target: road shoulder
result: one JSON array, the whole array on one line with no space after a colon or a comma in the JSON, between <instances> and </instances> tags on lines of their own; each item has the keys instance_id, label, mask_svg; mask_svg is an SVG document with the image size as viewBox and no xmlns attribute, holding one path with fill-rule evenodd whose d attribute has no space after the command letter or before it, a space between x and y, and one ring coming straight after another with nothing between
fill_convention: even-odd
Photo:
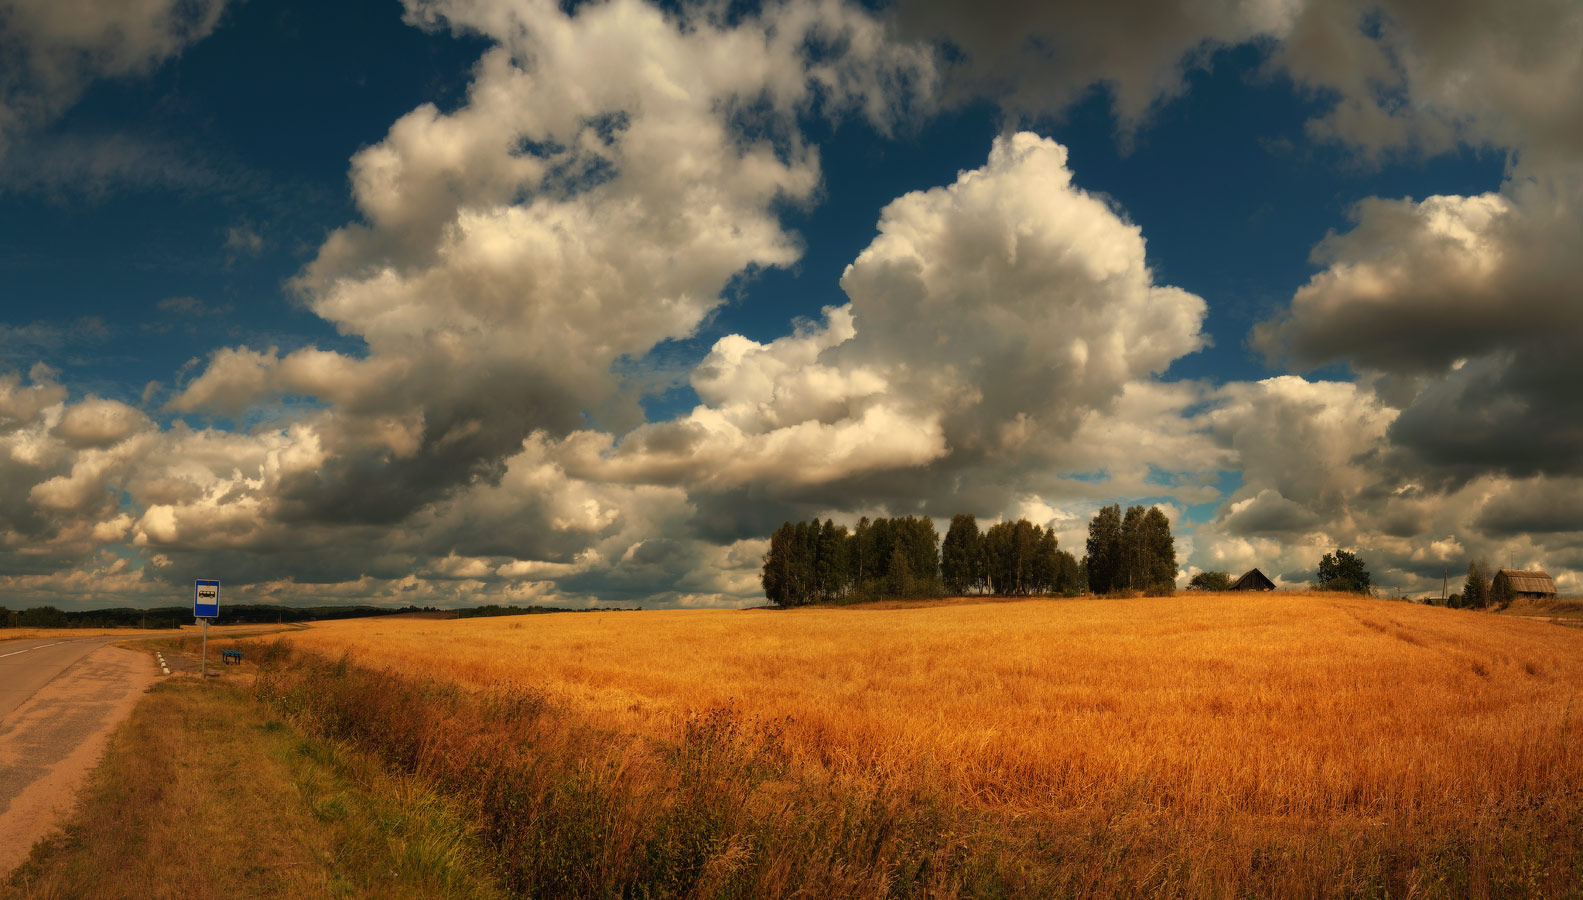
<instances>
[{"instance_id":1,"label":"road shoulder","mask_svg":"<svg viewBox=\"0 0 1583 900\"><path fill-rule=\"evenodd\" d=\"M28 859L0 885L0 900L89 897L101 900L224 897L234 900L332 900L500 900L488 857L462 813L430 791L420 780L387 773L374 761L304 735L252 698L248 677L232 674L207 680L178 676L161 680L114 735L101 765L93 772L68 823L34 848Z\"/></svg>"},{"instance_id":2,"label":"road shoulder","mask_svg":"<svg viewBox=\"0 0 1583 900\"><path fill-rule=\"evenodd\" d=\"M156 669L149 654L108 645L85 656L20 704L0 726L0 872L8 872L24 859L33 843L49 832L70 809L79 788L100 758L111 733L129 714L156 677Z\"/></svg>"}]
</instances>

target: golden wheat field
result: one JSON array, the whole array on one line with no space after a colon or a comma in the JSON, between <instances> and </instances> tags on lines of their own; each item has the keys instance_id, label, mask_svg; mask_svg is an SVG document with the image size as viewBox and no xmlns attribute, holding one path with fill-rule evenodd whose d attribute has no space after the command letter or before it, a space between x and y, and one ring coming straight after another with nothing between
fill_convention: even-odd
<instances>
[{"instance_id":1,"label":"golden wheat field","mask_svg":"<svg viewBox=\"0 0 1583 900\"><path fill-rule=\"evenodd\" d=\"M51 638L66 639L108 636L124 636L129 637L149 635L168 635L178 633L170 630L156 630L129 628L9 628L0 630L0 642L29 639L47 639Z\"/></svg>"},{"instance_id":2,"label":"golden wheat field","mask_svg":"<svg viewBox=\"0 0 1583 900\"><path fill-rule=\"evenodd\" d=\"M1343 595L1276 593L942 604L916 608L590 613L449 621L387 619L324 624L292 638L299 647L349 655L358 663L483 690L524 687L539 690L613 732L669 738L691 718L723 707L776 724L777 739L802 765L837 772L877 772L945 784L962 802L1023 818L1059 821L1096 811L1165 813L1181 821L1256 828L1423 827L1466 823L1514 805L1580 801L1574 791L1583 784L1583 633L1541 623Z\"/></svg>"}]
</instances>

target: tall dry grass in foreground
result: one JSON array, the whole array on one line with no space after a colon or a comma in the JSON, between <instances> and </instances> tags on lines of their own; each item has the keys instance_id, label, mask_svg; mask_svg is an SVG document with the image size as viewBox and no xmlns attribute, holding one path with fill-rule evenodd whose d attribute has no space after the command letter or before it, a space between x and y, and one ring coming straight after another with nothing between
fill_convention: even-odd
<instances>
[{"instance_id":1,"label":"tall dry grass in foreground","mask_svg":"<svg viewBox=\"0 0 1583 900\"><path fill-rule=\"evenodd\" d=\"M448 622L392 620L333 623L291 637L296 644L404 679L398 702L373 678L333 709L278 680L273 695L310 708L349 740L381 714L378 731L407 730L392 760L433 771L465 793L466 760L537 742L572 772L583 758L598 800L579 813L634 828L646 815L661 823L689 783L674 776L698 748L728 745L736 774L714 772L734 787L714 799L747 818L705 829L690 891L707 867L752 875L740 892L764 895L833 888L866 894L1033 892L1334 895L1559 896L1583 893L1583 757L1574 722L1583 712L1583 634L1539 623L1335 595L1278 594L944 605L911 609L583 614ZM800 828L826 834L817 872L769 872L775 831ZM562 788L544 772L529 795L539 815ZM443 707L444 733L399 718ZM548 875L534 869L515 883L543 894ZM515 732L468 723L516 715ZM853 829L876 831L873 844L841 845ZM455 684L451 695L411 688L429 680ZM653 853L655 844L634 832L625 848ZM509 816L491 826L508 845ZM845 809L839 822L809 806ZM572 866L610 870L611 859ZM470 750L454 733L480 736Z\"/></svg>"},{"instance_id":2,"label":"tall dry grass in foreground","mask_svg":"<svg viewBox=\"0 0 1583 900\"><path fill-rule=\"evenodd\" d=\"M471 831L442 801L408 782L369 771L363 760L304 737L251 701L246 690L234 682L177 678L161 680L116 733L64 827L36 845L29 859L7 877L0 870L0 900L186 900L191 897L242 900L499 900L501 891L475 871L480 856Z\"/></svg>"}]
</instances>

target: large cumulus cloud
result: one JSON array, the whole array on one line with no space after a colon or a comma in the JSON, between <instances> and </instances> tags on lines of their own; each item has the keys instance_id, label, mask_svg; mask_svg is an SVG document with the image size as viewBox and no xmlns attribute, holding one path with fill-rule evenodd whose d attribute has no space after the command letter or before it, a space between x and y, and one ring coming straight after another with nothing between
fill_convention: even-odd
<instances>
[{"instance_id":1,"label":"large cumulus cloud","mask_svg":"<svg viewBox=\"0 0 1583 900\"><path fill-rule=\"evenodd\" d=\"M1428 464L1465 477L1491 468L1517 475L1577 473L1583 454L1583 405L1572 387L1583 375L1575 349L1583 334L1583 306L1577 289L1583 278L1583 178L1553 176L1540 179L1514 177L1501 192L1469 197L1439 196L1420 201L1371 199L1356 207L1356 227L1321 243L1316 257L1328 265L1295 295L1287 313L1257 329L1256 340L1271 354L1286 354L1306 365L1343 362L1374 376L1402 410L1391 436Z\"/></svg>"},{"instance_id":2,"label":"large cumulus cloud","mask_svg":"<svg viewBox=\"0 0 1583 900\"><path fill-rule=\"evenodd\" d=\"M1203 487L1149 481L1161 471L1209 474L1225 457L1181 411L1205 398L1205 386L1155 380L1177 359L1204 346L1201 298L1154 282L1139 229L1105 201L1076 187L1060 144L1025 132L996 139L985 164L945 186L900 197L881 213L879 234L842 277L851 302L767 345L734 335L720 340L692 374L702 404L686 416L621 432L581 430L559 435L555 422L524 413L479 412L477 431L530 432L506 452L473 456L495 468L489 477L451 478L412 506L395 505L412 486L408 465L432 470L448 439L429 433L434 392L481 391L468 362L435 372L459 383L430 388L409 375L434 349L423 343L398 354L374 339L366 359L307 349L290 354L235 348L220 351L171 403L176 409L238 415L263 395L310 394L325 406L245 433L179 426L149 435L141 464L121 472L90 464L127 415L93 399L57 412L59 439L76 447L77 462L34 492L103 498L124 490L141 513L120 521L129 543L150 558L144 577L180 582L190 571L222 570L260 596L332 596L352 583L375 598L634 602L741 603L754 599L764 516L916 510L945 515L967 504L984 515L1025 508L1071 532L1082 524L1064 502L1088 509L1104 491L1201 494ZM350 446L368 479L340 477ZM559 331L567 342L600 340L600 330ZM387 391L414 391L406 407L382 402ZM503 365L483 373L507 385L517 369ZM303 484L311 484L320 507L302 503ZM342 517L324 509L331 501L356 512ZM363 484L368 497L349 495L346 486Z\"/></svg>"},{"instance_id":3,"label":"large cumulus cloud","mask_svg":"<svg viewBox=\"0 0 1583 900\"><path fill-rule=\"evenodd\" d=\"M826 321L765 345L735 335L720 340L692 376L703 405L677 420L640 427L618 441L611 434L581 433L567 440L562 455L573 470L597 479L686 485L720 516L776 498L793 514L798 506L851 509L871 505L916 509L943 517L967 507L991 516L1022 497L1079 493L1060 483L1060 473L1098 470L1138 479L1118 489L1144 492L1150 466L1174 471L1211 469L1215 451L1183 430L1173 443L1170 426L1144 429L1150 441L1116 440L1142 408L1191 404L1193 388L1171 390L1153 382L1175 360L1202 347L1203 300L1181 289L1154 284L1140 230L1102 200L1074 186L1064 147L1048 139L1020 132L996 140L984 167L961 173L953 184L900 197L881 212L878 235L842 275L849 305L826 310Z\"/></svg>"},{"instance_id":4,"label":"large cumulus cloud","mask_svg":"<svg viewBox=\"0 0 1583 900\"><path fill-rule=\"evenodd\" d=\"M1393 0L1118 4L1001 8L901 0L892 8L901 28L949 41L961 91L996 96L1015 114L1059 113L1097 83L1109 92L1121 132L1145 127L1151 110L1182 92L1189 68L1211 65L1219 49L1252 41L1264 49L1267 73L1311 92L1321 111L1308 126L1311 137L1339 142L1369 160L1474 146L1508 154L1511 177L1498 191L1468 197L1365 198L1356 206L1354 228L1321 241L1313 257L1322 270L1293 297L1289 310L1257 328L1251 341L1276 363L1310 368L1343 362L1356 372L1357 384L1311 382L1294 377L1210 391L1202 420L1244 481L1195 539L1195 561L1206 567L1270 566L1299 581L1326 544L1369 547L1397 585L1416 585L1450 553L1567 565L1566 516L1549 504L1527 502L1573 478L1580 454L1577 358L1582 207L1578 173L1583 154L1582 6L1541 0L1499 6ZM1549 543L1541 547L1516 530L1518 522L1533 522Z\"/></svg>"},{"instance_id":5,"label":"large cumulus cloud","mask_svg":"<svg viewBox=\"0 0 1583 900\"><path fill-rule=\"evenodd\" d=\"M1251 340L1273 360L1306 368L1342 363L1355 372L1356 384L1330 386L1327 399L1296 375L1287 377L1313 400L1295 420L1271 413L1240 425L1228 411L1216 427L1237 442L1245 486L1223 508L1202 546L1240 564L1262 554L1297 572L1298 560L1281 548L1303 543L1305 556L1323 544L1368 548L1389 568L1391 583L1410 590L1427 588L1445 569L1462 570L1470 559L1547 566L1564 573L1579 555L1580 535L1552 499L1566 494L1583 460L1583 409L1573 387L1583 376L1574 348L1583 336L1583 308L1576 287L1583 275L1583 199L1576 176L1556 169L1539 177L1513 173L1499 191L1473 196L1363 200L1353 210L1354 226L1319 243L1313 257L1323 268L1294 294L1288 309L1255 328ZM1248 444L1268 426L1298 436L1283 447ZM1272 476L1271 460L1307 477L1312 486ZM1310 434L1327 423L1342 429L1333 440ZM1298 409L1292 390L1284 390L1280 410Z\"/></svg>"},{"instance_id":6,"label":"large cumulus cloud","mask_svg":"<svg viewBox=\"0 0 1583 900\"><path fill-rule=\"evenodd\" d=\"M1349 441L1302 440L1281 448L1239 446L1244 487L1223 506L1200 543L1205 552L1242 563L1261 557L1297 575L1299 559L1327 544L1368 548L1388 571L1388 583L1419 590L1478 556L1503 564L1549 565L1572 586L1579 537L1547 497L1565 496L1583 458L1582 408L1572 387L1583 375L1573 349L1583 335L1583 307L1576 287L1583 275L1583 93L1576 42L1583 33L1583 6L1535 1L1502 7L1389 0L1379 3L1304 4L1271 54L1271 64L1332 102L1309 133L1356 147L1367 157L1484 146L1507 154L1508 174L1499 188L1480 195L1361 199L1352 210L1352 227L1321 239L1312 256L1319 269L1280 313L1255 328L1250 339L1273 363L1307 369L1343 363L1356 377L1302 420L1353 423L1345 464L1332 452ZM1314 475L1318 493L1270 476L1269 458ZM1217 434L1259 432L1227 411L1217 423ZM1367 428L1354 414L1360 407L1376 411Z\"/></svg>"},{"instance_id":7,"label":"large cumulus cloud","mask_svg":"<svg viewBox=\"0 0 1583 900\"><path fill-rule=\"evenodd\" d=\"M1055 528L1072 548L1094 506L1121 496L1211 502L1218 472L1239 470L1243 482L1182 546L1193 566L1238 569L1257 564L1288 582L1306 580L1319 554L1340 545L1366 550L1385 584L1417 585L1475 555L1583 569L1583 528L1563 503L1580 490L1578 384L1580 200L1579 6L1535 0L1495 13L1475 4L1279 0L975 6L904 0L877 14L833 0L794 0L740 15L709 4L666 12L636 0L562 7L546 1L407 0L408 21L490 40L463 104L414 108L350 163L357 220L334 230L291 286L307 307L365 346L360 353L248 346L217 349L163 411L187 417L162 429L143 411L100 397L71 398L46 369L0 378L0 587L22 596L164 598L193 576L223 571L247 599L724 604L753 602L764 535L786 517L888 513L1027 515ZM1154 280L1141 231L1107 200L1084 191L1055 141L1008 130L979 167L899 197L880 212L877 235L840 279L847 300L775 341L725 336L690 373L699 406L669 421L644 422L630 365L666 342L694 335L744 276L797 261L802 240L782 225L782 209L820 201L819 151L802 136L808 116L861 116L881 132L947 94L998 99L1014 118L1061 111L1097 84L1109 90L1122 132L1136 130L1221 48L1252 41L1264 48L1269 72L1314 92L1322 110L1309 132L1374 156L1476 145L1510 153L1509 180L1486 195L1363 200L1351 228L1318 244L1315 275L1252 340L1278 364L1351 366L1353 383L1289 376L1225 385L1164 379L1173 362L1204 347L1205 300ZM90 76L137 71L208 33L222 6L150 2L125 6L127 45L108 47L92 15L75 31L53 11L18 1L0 7L30 48L0 85L0 133L58 111ZM291 411L250 427L189 426L206 415L243 423L284 397ZM944 56L915 40L944 40Z\"/></svg>"},{"instance_id":8,"label":"large cumulus cloud","mask_svg":"<svg viewBox=\"0 0 1583 900\"><path fill-rule=\"evenodd\" d=\"M1360 388L1393 417L1370 455L1371 478L1397 493L1357 498L1347 508L1349 519L1381 535L1374 543L1387 548L1393 539L1424 553L1424 548L1454 540L1461 567L1471 558L1551 567L1576 589L1576 577L1567 572L1582 555L1583 535L1556 502L1569 494L1583 458L1583 407L1574 388L1583 377L1575 347L1583 337L1583 256L1583 159L1549 134L1502 133L1514 144L1514 165L1499 190L1477 195L1363 200L1353 209L1353 227L1322 240L1313 255L1321 270L1294 294L1288 309L1254 329L1253 342L1273 360L1309 367L1341 363L1354 371ZM1528 165L1536 148L1548 165ZM1416 574L1433 575L1433 566L1425 564Z\"/></svg>"},{"instance_id":9,"label":"large cumulus cloud","mask_svg":"<svg viewBox=\"0 0 1583 900\"><path fill-rule=\"evenodd\" d=\"M545 473L523 455L591 422L624 430L642 420L637 391L622 382L616 363L693 332L720 303L733 279L798 259L801 241L781 227L779 209L812 201L820 186L818 151L801 137L801 117L861 115L883 131L902 107L927 100L933 77L929 53L885 38L883 24L858 8L825 0L795 0L727 20L711 7L671 11L629 0L565 11L556 4L415 2L405 12L416 26L482 35L496 45L478 61L466 102L452 111L421 105L352 159L351 184L360 219L334 231L292 285L309 308L367 345L363 354L237 346L219 349L168 404L167 412L239 419L282 398L307 398L300 411L247 430L176 426L143 436L136 455L106 445L117 418L101 404L54 411L17 434L27 472L15 479L13 529L64 533L56 518L115 510L127 545L146 560L142 575L179 584L195 568L224 568L237 581L333 584L372 578L381 585L428 572L451 596L547 572L569 578L597 563L685 573L680 556L627 552L689 509L676 488L609 487ZM684 593L695 603L713 596L694 578ZM719 555L682 538L689 553Z\"/></svg>"},{"instance_id":10,"label":"large cumulus cloud","mask_svg":"<svg viewBox=\"0 0 1583 900\"><path fill-rule=\"evenodd\" d=\"M719 303L731 280L758 267L790 265L800 254L799 241L780 227L777 204L808 202L820 183L817 151L799 138L797 118L816 104L823 111L865 110L882 125L891 106L931 79L927 55L873 39L878 24L862 13L831 3L793 2L726 26L701 13L666 14L636 0L618 0L566 14L554 4L412 3L408 18L430 26L480 32L498 42L478 63L466 104L449 114L424 105L398 120L385 139L352 160L353 195L363 219L334 232L295 283L311 309L369 346L358 359L311 349L284 357L245 348L222 350L173 403L174 409L231 412L278 393L301 392L335 402L337 416L317 431L325 454L320 465L280 486L295 518L393 522L473 479L498 479L502 461L534 430L562 436L593 418L623 428L642 420L635 396L611 370L617 359L640 357L662 341L687 337ZM816 40L834 48L813 56Z\"/></svg>"}]
</instances>

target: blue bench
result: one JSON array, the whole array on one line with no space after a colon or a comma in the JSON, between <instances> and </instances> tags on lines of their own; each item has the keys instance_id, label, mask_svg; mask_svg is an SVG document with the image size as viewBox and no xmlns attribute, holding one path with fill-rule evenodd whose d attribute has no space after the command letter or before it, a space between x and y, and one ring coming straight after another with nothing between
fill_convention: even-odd
<instances>
[{"instance_id":1,"label":"blue bench","mask_svg":"<svg viewBox=\"0 0 1583 900\"><path fill-rule=\"evenodd\" d=\"M233 649L223 649L221 653L223 663L227 665L236 664L241 664L243 657L242 651Z\"/></svg>"}]
</instances>

